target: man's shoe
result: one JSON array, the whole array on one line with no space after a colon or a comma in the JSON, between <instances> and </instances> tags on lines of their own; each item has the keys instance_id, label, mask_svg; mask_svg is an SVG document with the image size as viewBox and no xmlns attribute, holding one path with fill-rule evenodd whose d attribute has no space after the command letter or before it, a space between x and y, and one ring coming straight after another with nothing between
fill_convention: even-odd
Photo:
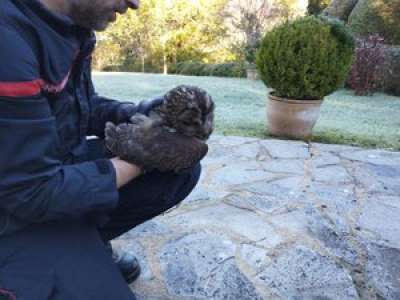
<instances>
[{"instance_id":1,"label":"man's shoe","mask_svg":"<svg viewBox=\"0 0 400 300\"><path fill-rule=\"evenodd\" d=\"M130 284L134 282L139 276L141 272L141 269L138 261L136 257L132 255L127 252L120 250L116 250L112 249L111 244L108 244L107 247L108 248L112 251L112 256L113 260L117 265L123 276L128 284Z\"/></svg>"}]
</instances>

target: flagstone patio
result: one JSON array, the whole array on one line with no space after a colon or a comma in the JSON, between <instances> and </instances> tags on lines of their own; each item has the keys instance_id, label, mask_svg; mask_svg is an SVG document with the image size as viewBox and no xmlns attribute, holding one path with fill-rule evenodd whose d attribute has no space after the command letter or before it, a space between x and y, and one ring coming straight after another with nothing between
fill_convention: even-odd
<instances>
[{"instance_id":1,"label":"flagstone patio","mask_svg":"<svg viewBox=\"0 0 400 300\"><path fill-rule=\"evenodd\" d=\"M194 192L177 208L138 227L114 242L115 245L135 254L142 263L142 276L131 286L139 300L222 299L242 300L265 299L342 299L400 299L400 153L378 150L371 150L341 145L307 144L302 142L225 136L216 136L211 139L209 154L203 162L203 171L201 181Z\"/></svg>"}]
</instances>

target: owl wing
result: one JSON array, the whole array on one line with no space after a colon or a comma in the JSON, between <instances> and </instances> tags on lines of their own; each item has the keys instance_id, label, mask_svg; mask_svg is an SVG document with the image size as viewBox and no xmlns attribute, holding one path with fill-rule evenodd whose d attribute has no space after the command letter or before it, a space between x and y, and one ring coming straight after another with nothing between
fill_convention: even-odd
<instances>
[{"instance_id":1,"label":"owl wing","mask_svg":"<svg viewBox=\"0 0 400 300\"><path fill-rule=\"evenodd\" d=\"M208 150L207 144L196 138L189 138L180 134L175 132L171 132L163 127L161 132L157 133L158 137L155 143L150 145L151 149L147 149L152 153L151 163L152 167L162 171L170 171L179 172L194 166L198 162L207 154Z\"/></svg>"},{"instance_id":2,"label":"owl wing","mask_svg":"<svg viewBox=\"0 0 400 300\"><path fill-rule=\"evenodd\" d=\"M125 160L136 164L148 170L155 169L162 171L173 171L177 172L192 167L205 156L208 151L208 146L202 141L196 138L190 138L169 130L165 127L144 117L132 119L133 123L126 123L116 126L111 123L107 123L106 128L106 145L114 154Z\"/></svg>"}]
</instances>

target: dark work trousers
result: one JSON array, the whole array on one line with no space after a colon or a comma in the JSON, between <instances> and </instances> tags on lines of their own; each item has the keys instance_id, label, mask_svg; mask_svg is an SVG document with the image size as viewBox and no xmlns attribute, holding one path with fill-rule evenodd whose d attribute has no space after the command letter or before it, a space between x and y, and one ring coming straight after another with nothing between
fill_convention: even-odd
<instances>
[{"instance_id":1,"label":"dark work trousers","mask_svg":"<svg viewBox=\"0 0 400 300\"><path fill-rule=\"evenodd\" d=\"M196 166L180 174L172 172L162 172L154 171L138 177L120 189L119 194L119 205L112 213L108 215L109 219L105 225L99 227L99 231L103 239L106 241L113 239L128 231L134 227L164 212L170 208L176 205L188 196L199 180L201 168L199 163ZM110 157L105 148L102 140L99 139L89 140L89 160Z\"/></svg>"},{"instance_id":2,"label":"dark work trousers","mask_svg":"<svg viewBox=\"0 0 400 300\"><path fill-rule=\"evenodd\" d=\"M108 216L108 220L100 227L87 218L76 220L66 220L45 224L30 225L24 230L0 238L0 296L3 289L13 291L18 300L107 300L111 299L128 300L134 300L135 298L113 261L109 252L104 246L104 242L119 236L134 227L160 214L183 200L192 190L198 181L201 169L199 164L190 170L182 174L154 171L138 177L120 189L120 198L119 205ZM89 160L107 156L102 140L89 140Z\"/></svg>"}]
</instances>

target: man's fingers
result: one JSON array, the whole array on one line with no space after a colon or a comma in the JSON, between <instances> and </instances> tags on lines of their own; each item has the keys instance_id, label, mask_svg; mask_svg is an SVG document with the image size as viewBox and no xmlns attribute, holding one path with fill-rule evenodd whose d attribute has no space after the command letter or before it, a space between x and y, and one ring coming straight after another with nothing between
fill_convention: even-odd
<instances>
[{"instance_id":1,"label":"man's fingers","mask_svg":"<svg viewBox=\"0 0 400 300\"><path fill-rule=\"evenodd\" d=\"M117 136L116 126L112 123L111 122L107 122L105 126L105 136L108 137L112 138L116 138Z\"/></svg>"}]
</instances>

